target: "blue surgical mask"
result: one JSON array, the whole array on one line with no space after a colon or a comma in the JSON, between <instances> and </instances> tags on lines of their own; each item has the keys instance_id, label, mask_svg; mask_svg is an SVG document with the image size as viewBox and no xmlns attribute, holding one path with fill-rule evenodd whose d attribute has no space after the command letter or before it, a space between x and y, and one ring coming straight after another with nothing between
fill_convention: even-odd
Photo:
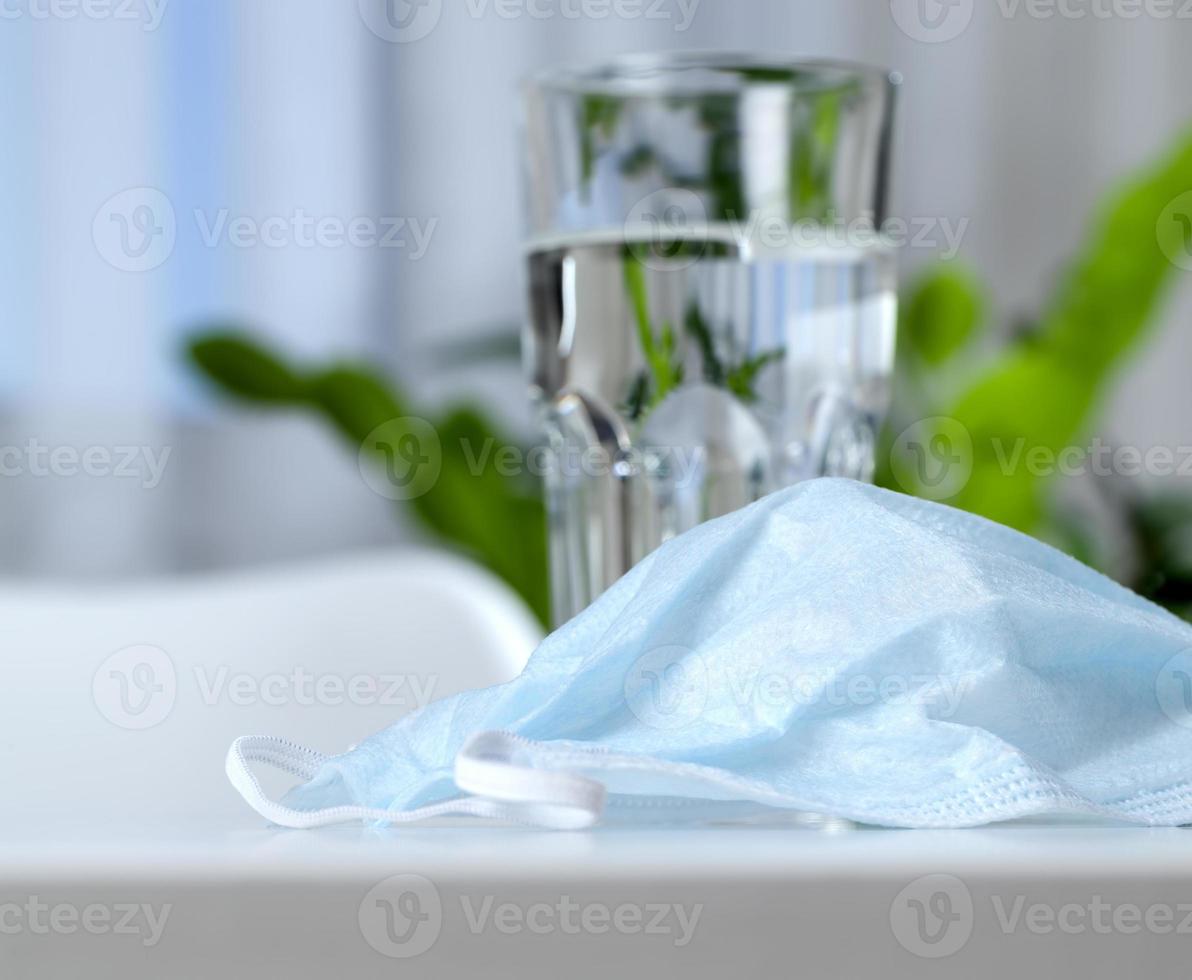
<instances>
[{"instance_id":1,"label":"blue surgical mask","mask_svg":"<svg viewBox=\"0 0 1192 980\"><path fill-rule=\"evenodd\" d=\"M1192 627L1079 563L1026 536L955 510L846 481L822 480L783 491L663 545L585 612L544 641L521 676L507 685L448 698L403 719L344 755L328 758L277 740L242 738L228 755L231 780L260 813L279 824L304 828L350 819L402 822L458 812L572 829L607 819L646 820L777 814L830 817L897 827L961 827L1036 814L1087 813L1160 826L1192 821ZM267 800L248 766L251 761L274 764L305 780L282 805Z\"/></svg>"}]
</instances>

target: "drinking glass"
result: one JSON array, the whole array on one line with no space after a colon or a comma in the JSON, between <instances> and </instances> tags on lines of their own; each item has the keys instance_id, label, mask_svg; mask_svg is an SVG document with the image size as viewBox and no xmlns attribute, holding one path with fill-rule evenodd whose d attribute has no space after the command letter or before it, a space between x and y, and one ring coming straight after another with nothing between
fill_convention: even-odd
<instances>
[{"instance_id":1,"label":"drinking glass","mask_svg":"<svg viewBox=\"0 0 1192 980\"><path fill-rule=\"evenodd\" d=\"M685 54L628 58L600 68L553 71L529 82L523 95L529 310L522 346L531 389L549 451L547 482L553 616L559 624L581 611L650 551L675 535L798 481L825 474L872 480L877 432L889 404L895 344L896 298L894 254L883 237L895 83L889 73L862 66L733 55Z\"/></svg>"}]
</instances>

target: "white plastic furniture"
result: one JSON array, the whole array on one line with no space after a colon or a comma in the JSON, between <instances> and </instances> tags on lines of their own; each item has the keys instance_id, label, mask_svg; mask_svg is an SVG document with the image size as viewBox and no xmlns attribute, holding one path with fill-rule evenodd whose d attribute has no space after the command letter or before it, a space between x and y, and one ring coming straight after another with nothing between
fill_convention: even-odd
<instances>
[{"instance_id":1,"label":"white plastic furniture","mask_svg":"<svg viewBox=\"0 0 1192 980\"><path fill-rule=\"evenodd\" d=\"M284 734L326 752L340 751L427 697L503 680L518 673L540 634L516 601L485 575L451 558L403 553L293 570L97 592L0 588L0 973L2 980L204 980L427 977L826 978L1187 977L1192 949L1192 837L1181 831L1038 823L956 832L855 831L827 834L781 826L626 829L555 833L464 823L381 830L353 826L303 833L269 828L232 793L222 770L230 739L244 733Z\"/></svg>"}]
</instances>

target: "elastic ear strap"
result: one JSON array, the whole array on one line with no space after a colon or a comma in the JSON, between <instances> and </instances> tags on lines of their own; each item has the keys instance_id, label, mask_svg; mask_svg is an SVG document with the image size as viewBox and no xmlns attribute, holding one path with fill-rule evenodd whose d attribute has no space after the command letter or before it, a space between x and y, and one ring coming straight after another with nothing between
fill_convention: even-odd
<instances>
[{"instance_id":1,"label":"elastic ear strap","mask_svg":"<svg viewBox=\"0 0 1192 980\"><path fill-rule=\"evenodd\" d=\"M472 737L457 756L454 775L459 790L516 806L524 822L557 829L580 829L594 826L603 814L607 794L604 785L595 780L564 771L536 768L532 764L534 756L550 755L548 747L505 732L485 732Z\"/></svg>"},{"instance_id":2,"label":"elastic ear strap","mask_svg":"<svg viewBox=\"0 0 1192 980\"><path fill-rule=\"evenodd\" d=\"M295 829L309 829L356 820L372 820L396 823L412 822L449 814L466 814L484 816L497 816L484 801L466 799L446 802L409 811L389 810L351 805L304 811L285 806L270 799L249 767L249 763L263 763L305 780L313 778L327 758L319 753L278 738L249 736L237 739L230 748L226 761L226 771L231 783L253 809L272 823Z\"/></svg>"},{"instance_id":3,"label":"elastic ear strap","mask_svg":"<svg viewBox=\"0 0 1192 980\"><path fill-rule=\"evenodd\" d=\"M579 829L595 824L603 811L605 792L601 783L567 773L545 771L515 764L512 759L534 744L504 733L485 733L470 740L456 759L456 783L462 791L478 794L410 810L395 810L347 805L308 811L296 810L268 798L249 763L264 763L305 781L314 777L329 757L279 738L252 736L238 738L229 749L225 768L231 784L257 813L274 824L295 829L310 829L355 820L408 823L449 815L469 815L555 829Z\"/></svg>"}]
</instances>

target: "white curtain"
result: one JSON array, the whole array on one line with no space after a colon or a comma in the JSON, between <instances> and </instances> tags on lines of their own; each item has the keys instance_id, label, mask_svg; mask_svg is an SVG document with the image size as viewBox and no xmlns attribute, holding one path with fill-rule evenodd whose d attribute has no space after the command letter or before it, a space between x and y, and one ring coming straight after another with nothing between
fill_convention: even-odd
<instances>
[{"instance_id":1,"label":"white curtain","mask_svg":"<svg viewBox=\"0 0 1192 980\"><path fill-rule=\"evenodd\" d=\"M505 327L521 318L515 82L538 68L652 49L739 48L861 60L896 67L904 76L893 201L900 215L968 219L961 257L988 281L1000 319L1037 311L1102 193L1123 175L1159 154L1192 119L1192 20L1093 16L1113 4L1088 2L1086 15L1036 19L1007 0L968 0L971 23L955 40L927 44L900 31L887 0L702 0L693 8L662 0L666 18L569 18L560 2L536 2L539 17L480 0L444 0L435 29L418 41L389 42L370 29L355 0L171 0L154 31L143 21L35 19L27 2L7 5L22 15L0 23L0 196L0 446L147 447L171 452L159 487L107 477L20 474L0 476L0 570L14 574L125 575L276 559L399 540L391 506L360 481L353 456L312 420L243 413L218 403L179 365L178 348L190 327L214 319L248 323L301 357L359 356L390 369L425 400L483 397L516 423L522 394L513 369L452 375L428 369L431 346ZM1185 276L1158 331L1105 408L1104 436L1140 445L1189 443L1192 290ZM404 218L434 229L426 255L414 261L408 249L236 246L225 236L209 248L202 230L220 217L293 218L298 213L341 218ZM158 188L174 206L178 238L167 261L145 273L115 269L96 246L93 223L110 197L129 188ZM689 28L678 31L683 8L693 11ZM933 256L911 253L907 271Z\"/></svg>"}]
</instances>

